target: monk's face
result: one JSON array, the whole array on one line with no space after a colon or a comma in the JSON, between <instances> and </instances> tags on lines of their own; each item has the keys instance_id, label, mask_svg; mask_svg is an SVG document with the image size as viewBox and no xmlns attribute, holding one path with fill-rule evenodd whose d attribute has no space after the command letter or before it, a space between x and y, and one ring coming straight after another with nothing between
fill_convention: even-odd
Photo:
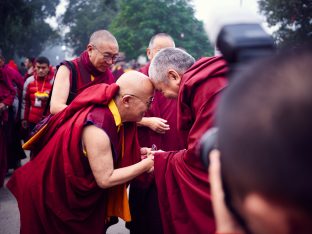
<instances>
[{"instance_id":1,"label":"monk's face","mask_svg":"<svg viewBox=\"0 0 312 234\"><path fill-rule=\"evenodd\" d=\"M156 54L158 52L162 49L165 48L171 48L175 47L175 45L171 38L167 37L156 37L151 48L147 48L147 55L149 59L150 60L154 59L153 58Z\"/></svg>"},{"instance_id":2,"label":"monk's face","mask_svg":"<svg viewBox=\"0 0 312 234\"><path fill-rule=\"evenodd\" d=\"M96 45L90 44L88 46L88 51L90 60L93 65L98 71L103 72L110 68L111 65L116 62L119 50L117 44L113 42L104 42Z\"/></svg>"},{"instance_id":3,"label":"monk's face","mask_svg":"<svg viewBox=\"0 0 312 234\"><path fill-rule=\"evenodd\" d=\"M130 95L130 100L129 102L132 107L131 110L131 114L128 116L131 116L131 120L137 122L141 121L145 114L152 104L153 100L153 94L151 93L149 94L127 94Z\"/></svg>"},{"instance_id":4,"label":"monk's face","mask_svg":"<svg viewBox=\"0 0 312 234\"><path fill-rule=\"evenodd\" d=\"M181 80L181 76L183 75L178 74L175 70L171 69L170 68L164 80L153 82L155 89L161 92L166 98L175 99L178 97L179 88Z\"/></svg>"},{"instance_id":5,"label":"monk's face","mask_svg":"<svg viewBox=\"0 0 312 234\"><path fill-rule=\"evenodd\" d=\"M119 77L116 83L119 87L119 93L116 99L118 108L120 112L121 118L123 122L137 122L141 120L144 116L146 111L149 109L152 104L154 92L154 87L150 79L144 74L137 71L128 71Z\"/></svg>"}]
</instances>

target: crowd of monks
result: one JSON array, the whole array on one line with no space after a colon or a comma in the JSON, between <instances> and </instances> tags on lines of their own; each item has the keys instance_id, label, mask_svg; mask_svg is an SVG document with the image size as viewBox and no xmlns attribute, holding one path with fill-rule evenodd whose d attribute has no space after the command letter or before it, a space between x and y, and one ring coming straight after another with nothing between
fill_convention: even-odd
<instances>
[{"instance_id":1,"label":"crowd of monks","mask_svg":"<svg viewBox=\"0 0 312 234\"><path fill-rule=\"evenodd\" d=\"M207 130L216 125L216 111L223 93L228 85L227 75L228 65L222 56L204 57L196 60L186 51L175 47L175 43L172 37L165 33L156 34L151 39L146 51L149 62L137 71L122 72L115 78L111 68L118 60L119 49L117 39L107 30L100 30L93 33L86 48L76 59L61 62L55 70L49 68L50 64L40 57L35 61L34 74L29 69L25 75L26 81L12 69L2 62L0 77L0 116L1 120L0 133L0 182L2 186L8 169L9 157L26 158L21 147L21 135L15 136L16 141L12 143L13 135L9 139L7 133L18 132L17 126L21 116L19 104L28 93L29 105L28 112L41 115L34 123L25 117L21 117L28 125L37 129L30 134L28 129L23 148L31 151L31 160L23 166L15 165L13 174L6 185L16 198L19 206L21 221L21 233L105 233L108 227L118 221L117 217L124 219L131 233L239 233L243 233L251 227L242 222L240 229L235 225L220 225L212 199L210 177L200 159L199 144L201 137ZM221 109L222 114L230 119L223 120L222 127L231 122L230 111L236 111L227 106L226 110ZM218 168L218 156L212 155L212 165ZM234 90L229 96L225 106L237 96ZM233 127L233 134L238 140L240 129ZM221 137L227 138L228 130L221 129ZM33 95L27 88L32 83ZM241 216L244 212L231 209ZM9 151L13 144L16 152ZM211 173L217 181L218 177L215 173ZM227 182L232 180L227 173ZM46 118L44 125L39 122ZM14 110L14 100L18 101ZM224 152L228 152L226 143ZM126 190L130 188L128 197Z\"/></svg>"}]
</instances>

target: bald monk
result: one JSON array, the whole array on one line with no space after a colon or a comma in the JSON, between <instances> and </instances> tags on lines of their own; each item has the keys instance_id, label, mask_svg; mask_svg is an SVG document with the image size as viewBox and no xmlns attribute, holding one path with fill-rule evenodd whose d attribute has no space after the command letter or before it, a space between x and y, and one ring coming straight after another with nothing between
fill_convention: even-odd
<instances>
[{"instance_id":1,"label":"bald monk","mask_svg":"<svg viewBox=\"0 0 312 234\"><path fill-rule=\"evenodd\" d=\"M140 150L136 134L136 122L141 120L151 104L153 96L153 85L147 76L135 71L131 71L121 76L115 85L100 84L92 86L83 91L67 108L52 117L42 135L33 142L28 144L28 148L36 147L39 151L32 160L14 173L7 185L16 198L19 206L21 221L21 233L99 233L105 233L111 216L120 217L127 221L131 219L127 200L126 183L137 176L152 169L154 163L152 156L140 160Z\"/></svg>"},{"instance_id":2,"label":"bald monk","mask_svg":"<svg viewBox=\"0 0 312 234\"><path fill-rule=\"evenodd\" d=\"M155 144L158 149L169 151L170 150L178 150L186 148L185 142L186 138L177 130L177 100L164 97L159 91L155 91L154 100L151 107L143 118L138 124L138 130L139 142L141 147L150 147ZM162 233L162 225L158 203L158 199L155 182L151 173L144 173L133 181L130 186L129 197L131 213L133 218L131 224L128 225L132 233L141 233L158 234ZM158 33L151 38L146 53L149 59L151 61L160 49L167 48L174 48L175 44L173 38L169 35L165 33ZM148 63L143 67L139 71L148 76L148 70L151 63Z\"/></svg>"},{"instance_id":3,"label":"bald monk","mask_svg":"<svg viewBox=\"0 0 312 234\"><path fill-rule=\"evenodd\" d=\"M75 97L79 93L86 88L92 85L102 83L112 84L115 80L110 70L111 65L115 63L117 59L119 50L118 43L115 37L107 30L98 30L92 34L86 49L79 57L71 61L71 66L69 61L62 62L58 68L55 78L51 99L50 107L50 111L52 114L56 114L65 108ZM75 79L76 89L74 90L71 88L74 84L73 79ZM73 72L73 66L76 72ZM76 73L75 77L72 75Z\"/></svg>"},{"instance_id":4,"label":"bald monk","mask_svg":"<svg viewBox=\"0 0 312 234\"><path fill-rule=\"evenodd\" d=\"M150 109L140 122L138 122L139 130L139 141L141 146L150 147L154 143L159 149L166 150L175 150L182 149L186 147L185 142L182 136L176 137L178 133L177 128L177 111L177 100L173 99L169 99L165 97L158 90L155 93L153 104ZM158 33L152 37L147 48L146 53L150 61L151 61L158 51L164 48L174 48L175 44L173 38L169 35L165 33ZM148 71L150 63L148 63L143 67L139 71L148 76L149 76Z\"/></svg>"},{"instance_id":5,"label":"bald monk","mask_svg":"<svg viewBox=\"0 0 312 234\"><path fill-rule=\"evenodd\" d=\"M167 48L158 52L152 61L149 70L149 75L156 89L161 92L168 98L178 98L178 117L177 122L179 130L187 133L187 146L186 150L174 151L169 152L155 153L155 177L164 232L165 233L215 233L215 226L210 197L210 187L207 181L207 174L205 169L202 165L196 149L199 139L207 129L213 126L215 108L216 108L218 96L225 87L227 82L225 77L226 69L225 61L220 57L202 58L196 62L193 57L181 49L173 48Z\"/></svg>"}]
</instances>

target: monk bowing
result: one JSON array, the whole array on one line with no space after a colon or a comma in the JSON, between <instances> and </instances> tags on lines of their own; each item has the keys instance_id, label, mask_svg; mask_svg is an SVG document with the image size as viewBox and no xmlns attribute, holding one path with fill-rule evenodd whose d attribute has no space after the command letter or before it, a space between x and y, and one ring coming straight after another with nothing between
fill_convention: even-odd
<instances>
[{"instance_id":1,"label":"monk bowing","mask_svg":"<svg viewBox=\"0 0 312 234\"><path fill-rule=\"evenodd\" d=\"M141 147L149 147L153 146L166 151L185 149L185 139L177 128L177 100L164 97L160 91L155 91L153 104L146 114L138 124L138 132L139 142ZM140 233L159 234L163 233L158 201L156 185L153 177L153 173L144 173L131 182L129 193L129 200L131 213L133 218L131 223L126 226L129 227L131 233ZM166 48L173 48L175 45L173 38L169 35L165 33L158 33L151 38L146 53L149 60L152 60L159 50ZM139 71L148 76L148 70L150 65L150 61L144 66Z\"/></svg>"},{"instance_id":2,"label":"monk bowing","mask_svg":"<svg viewBox=\"0 0 312 234\"><path fill-rule=\"evenodd\" d=\"M215 225L210 196L210 186L207 180L207 173L200 160L196 148L200 138L207 129L213 126L215 109L217 104L218 97L227 84L225 76L227 69L225 61L220 57L202 58L195 62L194 58L186 52L180 49L174 48L167 48L158 52L152 61L149 70L149 75L156 89L161 92L168 98L178 98L177 119L178 129L182 132L187 135L187 146L186 150L163 152L155 152L155 169L154 173L156 182L164 233L215 233Z\"/></svg>"},{"instance_id":3,"label":"monk bowing","mask_svg":"<svg viewBox=\"0 0 312 234\"><path fill-rule=\"evenodd\" d=\"M32 160L23 166L14 173L7 185L16 198L19 206L21 221L21 233L54 233L105 233L108 226L110 217L120 217L127 221L131 221L126 190L126 183L143 172L151 170L153 166L153 156L140 160L140 150L136 134L136 122L140 121L150 106L153 99L153 85L147 76L135 71L131 71L121 76L116 84L100 84L89 87L79 94L69 106L51 118L47 125L35 140L28 144L29 148L35 147L39 151Z\"/></svg>"}]
</instances>

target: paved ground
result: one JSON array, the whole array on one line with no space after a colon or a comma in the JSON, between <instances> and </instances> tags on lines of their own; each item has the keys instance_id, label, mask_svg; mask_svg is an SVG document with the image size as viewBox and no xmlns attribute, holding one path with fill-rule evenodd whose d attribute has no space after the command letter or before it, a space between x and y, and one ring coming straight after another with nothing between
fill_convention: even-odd
<instances>
[{"instance_id":1,"label":"paved ground","mask_svg":"<svg viewBox=\"0 0 312 234\"><path fill-rule=\"evenodd\" d=\"M20 227L19 214L17 203L14 197L5 186L2 188L0 188L0 234L18 234L19 232ZM112 226L107 230L107 234L130 234L129 230L125 228L124 222L122 220L118 220L120 221L116 224ZM5 181L5 185L9 178L9 177L7 177ZM26 162L28 160L23 160L22 164Z\"/></svg>"}]
</instances>

